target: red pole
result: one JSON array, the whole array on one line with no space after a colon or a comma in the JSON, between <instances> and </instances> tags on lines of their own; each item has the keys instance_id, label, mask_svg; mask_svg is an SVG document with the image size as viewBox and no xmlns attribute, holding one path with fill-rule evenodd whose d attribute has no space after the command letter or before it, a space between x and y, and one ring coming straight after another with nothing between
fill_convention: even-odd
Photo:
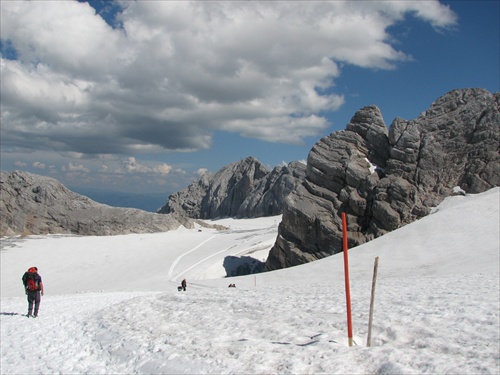
<instances>
[{"instance_id":1,"label":"red pole","mask_svg":"<svg viewBox=\"0 0 500 375\"><path fill-rule=\"evenodd\" d=\"M342 212L343 241L344 265L345 280L346 298L347 320L348 328L348 332L349 346L352 346L353 342L352 315L351 309L350 290L349 274L348 259L348 253L347 230L347 225L346 216L345 212Z\"/></svg>"}]
</instances>

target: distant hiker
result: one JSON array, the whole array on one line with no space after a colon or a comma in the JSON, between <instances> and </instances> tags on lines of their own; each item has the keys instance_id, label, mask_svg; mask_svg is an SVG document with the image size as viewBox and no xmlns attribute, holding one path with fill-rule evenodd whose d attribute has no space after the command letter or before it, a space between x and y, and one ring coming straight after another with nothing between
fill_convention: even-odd
<instances>
[{"instance_id":1,"label":"distant hiker","mask_svg":"<svg viewBox=\"0 0 500 375\"><path fill-rule=\"evenodd\" d=\"M229 287L230 288L234 288L237 286L234 284L229 284L228 288Z\"/></svg>"},{"instance_id":2,"label":"distant hiker","mask_svg":"<svg viewBox=\"0 0 500 375\"><path fill-rule=\"evenodd\" d=\"M186 286L187 284L186 279L183 279L181 283L182 290L185 291L186 291Z\"/></svg>"},{"instance_id":3,"label":"distant hiker","mask_svg":"<svg viewBox=\"0 0 500 375\"><path fill-rule=\"evenodd\" d=\"M43 296L44 294L44 289L41 276L38 273L37 267L30 267L27 272L25 272L22 278L23 283L27 297L28 303L28 311L27 318L32 317L36 318L38 315L39 307L41 299L40 294Z\"/></svg>"}]
</instances>

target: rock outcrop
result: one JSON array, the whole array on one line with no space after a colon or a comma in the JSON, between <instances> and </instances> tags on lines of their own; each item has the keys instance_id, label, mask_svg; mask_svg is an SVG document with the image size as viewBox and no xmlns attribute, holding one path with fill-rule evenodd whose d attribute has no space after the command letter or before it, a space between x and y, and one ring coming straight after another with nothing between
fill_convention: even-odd
<instances>
[{"instance_id":1,"label":"rock outcrop","mask_svg":"<svg viewBox=\"0 0 500 375\"><path fill-rule=\"evenodd\" d=\"M182 191L172 194L168 199L167 204L157 212L162 213L170 213L180 217L187 217L197 219L212 219L226 217L246 218L268 216L281 214L285 197L301 183L305 175L305 165L298 162L291 163L287 166L275 167L270 173L257 159L250 157L224 167L213 175L205 175Z\"/></svg>"},{"instance_id":2,"label":"rock outcrop","mask_svg":"<svg viewBox=\"0 0 500 375\"><path fill-rule=\"evenodd\" d=\"M305 173L306 165L300 162L292 162L285 166L277 166L260 180L241 204L236 215L237 218L254 218L259 217L281 215L284 204L284 199L301 184L305 177Z\"/></svg>"},{"instance_id":3,"label":"rock outcrop","mask_svg":"<svg viewBox=\"0 0 500 375\"><path fill-rule=\"evenodd\" d=\"M378 107L373 106L365 107L357 112L343 131L333 133L317 142L309 153L305 181L287 196L283 210L283 218L279 228L279 234L266 262L266 269L271 270L293 266L329 256L342 250L342 233L341 212L347 214L349 247L354 247L418 219L426 215L458 186L467 193L479 193L500 185L500 158L499 154L500 136L500 93L492 94L482 89L453 90L436 101L415 120L394 119L388 131Z\"/></svg>"},{"instance_id":4,"label":"rock outcrop","mask_svg":"<svg viewBox=\"0 0 500 375\"><path fill-rule=\"evenodd\" d=\"M85 235L112 235L134 233L149 233L166 231L178 228L181 223L170 215L161 215L136 209L112 207L95 202L86 197L73 192L54 179L18 171L0 173L0 236L7 236L21 234L54 234L59 233ZM186 221L182 224L189 225L194 225Z\"/></svg>"}]
</instances>

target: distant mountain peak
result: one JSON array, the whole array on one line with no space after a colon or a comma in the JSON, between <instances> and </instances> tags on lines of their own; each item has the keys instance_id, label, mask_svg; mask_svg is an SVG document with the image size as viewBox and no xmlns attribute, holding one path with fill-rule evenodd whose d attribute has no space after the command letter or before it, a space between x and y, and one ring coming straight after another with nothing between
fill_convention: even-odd
<instances>
[{"instance_id":1,"label":"distant mountain peak","mask_svg":"<svg viewBox=\"0 0 500 375\"><path fill-rule=\"evenodd\" d=\"M158 213L173 213L192 218L211 219L225 217L250 217L271 216L281 214L284 199L301 181L305 174L305 165L298 163L292 163L285 167L275 167L271 172L259 161L251 156L236 162L232 163L222 168L217 172L209 177L203 177L189 186L185 189L170 196L166 205L160 209Z\"/></svg>"}]
</instances>

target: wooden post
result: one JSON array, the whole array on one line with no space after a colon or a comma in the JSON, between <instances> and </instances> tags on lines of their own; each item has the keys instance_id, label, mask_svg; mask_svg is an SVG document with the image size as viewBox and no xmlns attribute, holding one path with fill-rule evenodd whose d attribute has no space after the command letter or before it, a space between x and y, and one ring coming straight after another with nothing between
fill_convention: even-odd
<instances>
[{"instance_id":1,"label":"wooden post","mask_svg":"<svg viewBox=\"0 0 500 375\"><path fill-rule=\"evenodd\" d=\"M368 331L367 342L367 347L371 347L371 338L372 324L373 318L374 302L375 290L377 275L378 267L378 263L379 257L376 257L375 259L373 276L371 294L370 308L369 317Z\"/></svg>"},{"instance_id":2,"label":"wooden post","mask_svg":"<svg viewBox=\"0 0 500 375\"><path fill-rule=\"evenodd\" d=\"M346 298L347 320L348 330L348 334L349 346L353 346L353 340L352 317L351 307L350 290L349 274L348 259L348 252L347 229L347 224L346 215L344 211L342 214L343 238L343 242L344 264L345 282Z\"/></svg>"}]
</instances>

